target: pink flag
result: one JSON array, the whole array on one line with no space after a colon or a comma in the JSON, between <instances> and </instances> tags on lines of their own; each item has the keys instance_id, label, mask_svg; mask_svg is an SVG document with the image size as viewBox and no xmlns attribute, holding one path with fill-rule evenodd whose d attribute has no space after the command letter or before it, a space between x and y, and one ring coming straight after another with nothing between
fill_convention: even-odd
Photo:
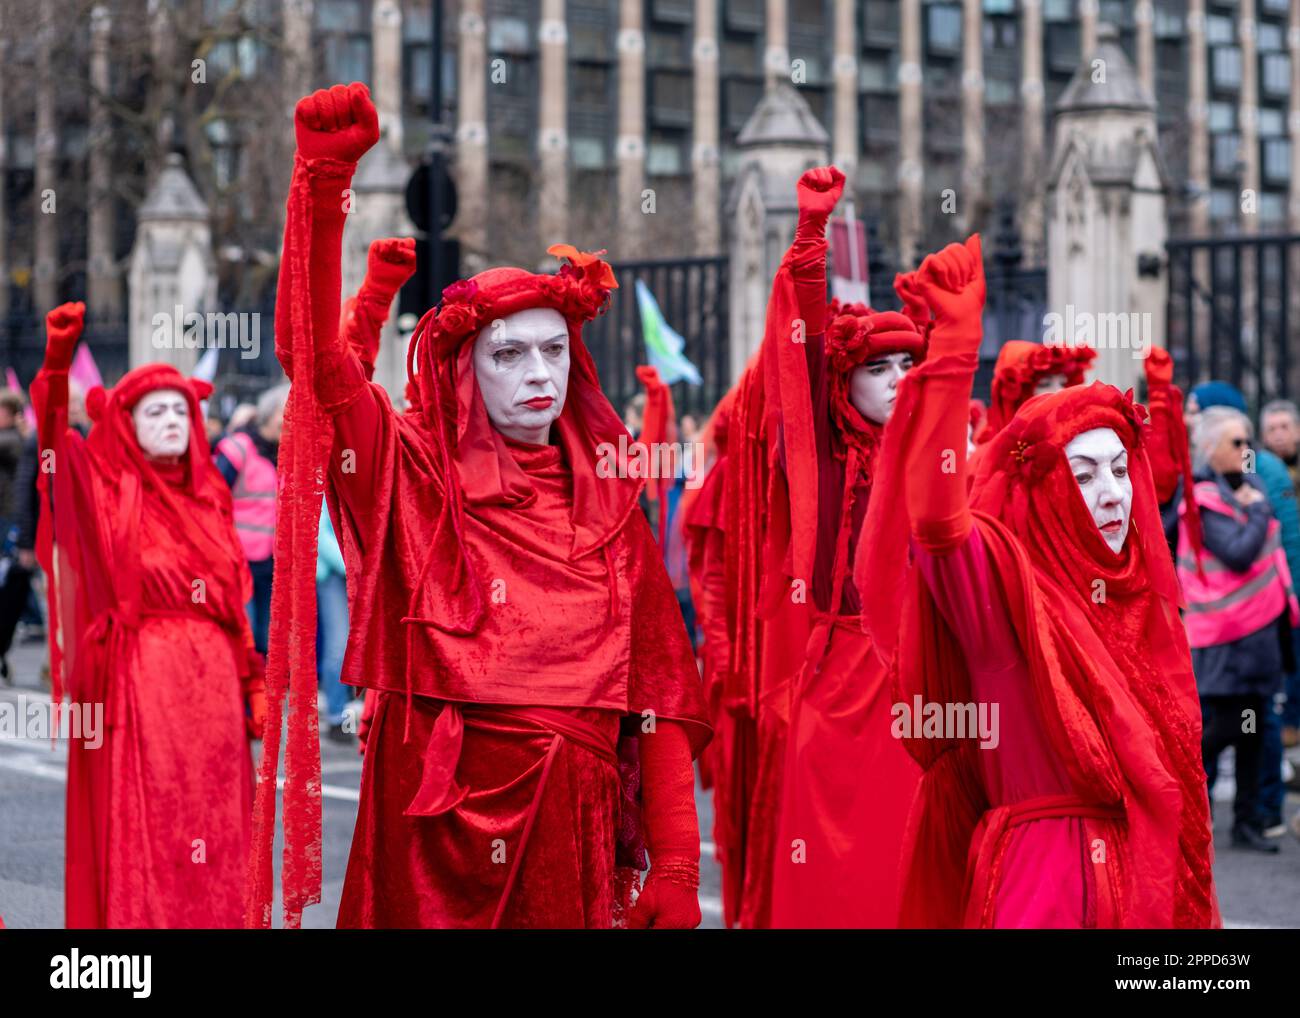
<instances>
[{"instance_id":1,"label":"pink flag","mask_svg":"<svg viewBox=\"0 0 1300 1018\"><path fill-rule=\"evenodd\" d=\"M102 377L87 344L83 342L78 344L73 363L69 371L69 379L76 383L86 392L95 387L103 385Z\"/></svg>"},{"instance_id":2,"label":"pink flag","mask_svg":"<svg viewBox=\"0 0 1300 1018\"><path fill-rule=\"evenodd\" d=\"M869 284L865 224L855 219L851 209L845 217L832 219L831 224L832 279L831 284L832 296L843 302L869 304Z\"/></svg>"},{"instance_id":3,"label":"pink flag","mask_svg":"<svg viewBox=\"0 0 1300 1018\"><path fill-rule=\"evenodd\" d=\"M6 368L6 386L25 397L25 393L16 373L12 367ZM36 428L36 418L34 409L28 401L24 408L24 418L30 427Z\"/></svg>"}]
</instances>

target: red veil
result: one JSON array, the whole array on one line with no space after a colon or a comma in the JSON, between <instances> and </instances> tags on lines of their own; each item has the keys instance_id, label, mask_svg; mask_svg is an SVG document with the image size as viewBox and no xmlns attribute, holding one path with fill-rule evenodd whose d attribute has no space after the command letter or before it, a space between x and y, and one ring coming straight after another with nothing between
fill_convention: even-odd
<instances>
[{"instance_id":1,"label":"red veil","mask_svg":"<svg viewBox=\"0 0 1300 1018\"><path fill-rule=\"evenodd\" d=\"M42 458L53 452L57 469L37 474L44 510L38 524L37 555L48 578L52 690L55 702L61 701L65 682L73 701L106 704L109 725L129 724L125 718L111 716L129 699L119 684L134 669L145 682L167 662L140 659L138 633L144 612L142 550L164 559L180 586L178 599L187 601L193 579L204 578L204 612L227 631L246 693L253 668L244 605L252 590L243 554L233 528L230 491L211 461L198 404L212 389L205 381L187 379L171 366L153 363L130 371L113 389L93 388L87 395L87 410L95 423L87 440L67 427L67 373L43 368L32 384L32 396L40 424ZM70 749L67 819L67 922L70 927L100 926L120 918L120 896L139 892L124 881L111 889L119 904L109 901L109 810L113 804L109 751L95 752L74 741ZM191 420L188 449L176 467L157 467L142 454L130 412L143 395L159 389L175 389L185 396ZM165 826L173 803L156 802L154 822ZM134 907L126 911L136 917L146 913Z\"/></svg>"},{"instance_id":2,"label":"red veil","mask_svg":"<svg viewBox=\"0 0 1300 1018\"><path fill-rule=\"evenodd\" d=\"M1200 711L1185 633L1178 613L1180 594L1164 538L1147 458L1143 408L1111 386L1096 383L1030 399L990 444L974 481L974 514L1030 671L1040 719L1076 793L1087 804L1124 810L1106 841L1108 867L1123 927L1204 927L1219 924L1211 870L1212 844L1200 748ZM995 889L982 873L968 873L968 856L980 817L988 809L971 740L914 738L907 747L925 770L912 816L902 910L904 926L959 927L969 915L987 915ZM877 501L868 512L856 570L875 570L877 586L864 590L864 622L887 654L897 642L897 699L969 703L972 699L965 658L916 569L906 569L906 515ZM1130 539L1119 557L1110 552L1087 511L1062 450L1069 440L1088 429L1113 428L1128 449L1134 491ZM974 362L967 356L944 356L905 378L882 455L888 475L909 481L901 453L917 440L919 392L927 375L970 376ZM972 887L985 888L990 900L968 902ZM878 580L891 571L906 587Z\"/></svg>"},{"instance_id":3,"label":"red veil","mask_svg":"<svg viewBox=\"0 0 1300 1018\"><path fill-rule=\"evenodd\" d=\"M982 426L975 436L977 443L982 444L990 440L1008 424L1019 408L1034 395L1034 389L1040 378L1055 374L1065 374L1067 386L1079 386L1096 356L1096 350L1088 346L1049 345L1013 339L1001 347L995 366L989 406Z\"/></svg>"}]
</instances>

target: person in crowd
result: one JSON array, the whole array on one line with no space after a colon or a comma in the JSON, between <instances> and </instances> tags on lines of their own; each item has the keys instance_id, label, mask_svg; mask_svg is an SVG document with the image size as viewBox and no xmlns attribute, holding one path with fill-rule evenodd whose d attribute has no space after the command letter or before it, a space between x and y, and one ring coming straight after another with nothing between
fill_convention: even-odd
<instances>
[{"instance_id":1,"label":"person in crowd","mask_svg":"<svg viewBox=\"0 0 1300 1018\"><path fill-rule=\"evenodd\" d=\"M277 355L293 382L283 447L267 714L276 718L288 692L282 893L287 926L320 894L319 756L315 752L313 661L320 488L325 489L352 586L344 681L379 691L366 747L358 816L339 912L341 927L693 927L700 921L693 760L710 736L698 672L651 530L636 507L641 484L622 464L600 473L601 450L627 444L625 427L603 394L581 328L601 311L617 281L600 258L559 244L549 250L565 263L554 275L497 267L451 285L417 327L408 354L412 409L398 413L339 329L340 260L345 213L337 198L349 186L358 160L379 138L378 116L364 85L353 83L306 96L295 109L297 152L289 196L276 331ZM270 925L278 725L269 727L249 884L249 924ZM644 863L637 816L643 816L651 869L633 906L631 894Z\"/></svg>"},{"instance_id":2,"label":"person in crowd","mask_svg":"<svg viewBox=\"0 0 1300 1018\"><path fill-rule=\"evenodd\" d=\"M1283 459L1268 449L1252 447L1243 460L1243 471L1256 475L1261 482L1273 514L1279 525L1282 546L1292 577L1300 570L1300 511L1294 482ZM1275 697L1265 704L1260 726L1259 826L1269 838L1279 838L1286 833L1282 815L1286 792L1282 776L1283 758L1283 704L1278 704ZM1200 412L1210 408L1224 406L1246 414L1246 401L1241 392L1229 383L1212 381L1194 387L1189 398L1194 408L1187 416L1194 428ZM1296 653L1296 634L1292 632L1287 660L1300 660ZM1279 693L1285 693L1285 677Z\"/></svg>"},{"instance_id":3,"label":"person in crowd","mask_svg":"<svg viewBox=\"0 0 1300 1018\"><path fill-rule=\"evenodd\" d=\"M248 609L257 649L265 655L268 641L274 560L273 556L276 515L277 476L276 463L288 391L287 384L267 389L258 399L253 420L245 427L231 433L216 446L216 466L232 490L236 528L246 555L253 582L253 593Z\"/></svg>"},{"instance_id":4,"label":"person in crowd","mask_svg":"<svg viewBox=\"0 0 1300 1018\"><path fill-rule=\"evenodd\" d=\"M1027 399L983 450L974 484L966 484L966 411L978 365L985 287L979 237L926 257L912 283L934 316L926 362L902 380L876 468L893 482L893 498L871 501L855 563L865 626L896 671L899 735L924 770L909 823L900 915L903 926L988 928L1201 928L1219 924L1205 778L1200 755L1200 712L1174 568L1169 556L1144 446L1146 411L1111 385L1077 385Z\"/></svg>"},{"instance_id":5,"label":"person in crowd","mask_svg":"<svg viewBox=\"0 0 1300 1018\"><path fill-rule=\"evenodd\" d=\"M1276 400L1264 405L1260 415L1260 431L1263 446L1285 464L1295 492L1300 496L1300 410L1293 401ZM1300 669L1287 674L1285 681L1285 699L1281 715L1282 726L1281 740L1284 747L1293 748L1300 744ZM1300 627L1292 633L1297 660L1300 660ZM1291 546L1287 546L1289 560L1295 577L1296 564Z\"/></svg>"},{"instance_id":6,"label":"person in crowd","mask_svg":"<svg viewBox=\"0 0 1300 1018\"><path fill-rule=\"evenodd\" d=\"M1219 756L1228 745L1235 747L1235 791L1232 846L1275 854L1279 848L1264 837L1265 818L1260 803L1261 763L1266 727L1284 672L1295 670L1291 630L1300 620L1280 532L1261 476L1251 469L1250 419L1233 407L1215 404L1198 412L1192 439L1196 500L1205 551L1198 562L1180 536L1178 569L1188 606L1186 622L1203 714L1203 755L1210 791L1216 782Z\"/></svg>"},{"instance_id":7,"label":"person in crowd","mask_svg":"<svg viewBox=\"0 0 1300 1018\"><path fill-rule=\"evenodd\" d=\"M54 702L61 703L64 683L80 716L102 711L102 744L74 735L69 744L65 870L66 921L69 928L237 928L242 918L241 886L250 840L253 775L249 738L259 738L265 710L262 659L254 650L244 605L252 585L235 530L229 491L214 467L199 420L199 401L211 392L208 383L186 378L168 364L147 364L129 371L111 391L98 386L86 395L93 426L86 438L68 426L68 374L84 320L84 304L65 304L48 313L45 360L31 388L40 437L42 508L35 550L50 583L50 645Z\"/></svg>"}]
</instances>

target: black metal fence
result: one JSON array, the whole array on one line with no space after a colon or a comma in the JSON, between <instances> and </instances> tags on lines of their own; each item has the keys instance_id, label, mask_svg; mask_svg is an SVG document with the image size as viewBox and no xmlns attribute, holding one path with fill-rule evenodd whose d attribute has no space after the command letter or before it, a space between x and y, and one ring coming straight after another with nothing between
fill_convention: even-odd
<instances>
[{"instance_id":1,"label":"black metal fence","mask_svg":"<svg viewBox=\"0 0 1300 1018\"><path fill-rule=\"evenodd\" d=\"M636 280L642 280L655 298L667 324L685 339L683 354L698 368L702 378L701 386L680 382L672 386L675 408L679 414L707 415L730 386L728 262L725 256L618 262L613 265L620 287L613 292L608 311L584 328L584 339L596 362L604 391L621 415L625 404L643 389L635 374L636 365L649 363L642 333L641 318L636 295Z\"/></svg>"},{"instance_id":2,"label":"black metal fence","mask_svg":"<svg viewBox=\"0 0 1300 1018\"><path fill-rule=\"evenodd\" d=\"M1167 342L1175 362L1176 382L1185 387L1213 378L1232 383L1256 406L1274 398L1291 398L1300 392L1300 359L1292 357L1289 346L1293 325L1300 313L1293 303L1300 294L1300 235L1245 235L1220 238L1178 238L1167 241L1169 288L1167 315Z\"/></svg>"},{"instance_id":3,"label":"black metal fence","mask_svg":"<svg viewBox=\"0 0 1300 1018\"><path fill-rule=\"evenodd\" d=\"M986 299L979 367L974 386L974 396L987 401L995 362L1002 345L1011 340L1041 341L1044 333L1044 317L1047 311L1047 268L1029 268L1022 265L1023 256L1013 208L1006 206L999 211L999 223L991 239L985 238ZM892 286L896 269L888 259L885 247L877 238L874 225L868 225L868 238L871 306L881 310L902 308Z\"/></svg>"}]
</instances>

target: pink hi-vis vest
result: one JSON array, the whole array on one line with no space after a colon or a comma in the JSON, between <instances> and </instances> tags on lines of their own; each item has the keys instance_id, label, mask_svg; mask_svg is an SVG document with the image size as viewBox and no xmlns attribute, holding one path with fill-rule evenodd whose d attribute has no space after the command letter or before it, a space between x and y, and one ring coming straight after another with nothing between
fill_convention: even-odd
<instances>
[{"instance_id":1,"label":"pink hi-vis vest","mask_svg":"<svg viewBox=\"0 0 1300 1018\"><path fill-rule=\"evenodd\" d=\"M272 556L276 515L277 476L275 464L258 453L250 435L238 432L223 439L216 448L234 465L238 472L232 495L235 527L248 561L262 561Z\"/></svg>"},{"instance_id":2,"label":"pink hi-vis vest","mask_svg":"<svg viewBox=\"0 0 1300 1018\"><path fill-rule=\"evenodd\" d=\"M1244 572L1233 571L1207 549L1202 552L1203 577L1198 574L1185 523L1185 503L1179 502L1180 522L1176 570L1187 602L1185 621L1190 646L1196 648L1232 642L1273 623L1283 611L1288 611L1292 626L1300 622L1300 608L1292 587L1292 579L1280 539L1280 526L1276 519L1270 521L1265 541L1251 566ZM1199 508L1211 509L1244 524L1247 517L1243 507L1225 502L1213 481L1202 481L1194 485L1194 498Z\"/></svg>"}]
</instances>

